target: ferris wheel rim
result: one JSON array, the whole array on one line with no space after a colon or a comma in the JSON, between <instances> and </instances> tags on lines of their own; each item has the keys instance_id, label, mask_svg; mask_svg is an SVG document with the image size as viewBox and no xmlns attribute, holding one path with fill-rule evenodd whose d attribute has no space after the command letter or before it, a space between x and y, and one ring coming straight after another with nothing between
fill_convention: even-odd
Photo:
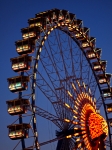
<instances>
[{"instance_id":1,"label":"ferris wheel rim","mask_svg":"<svg viewBox=\"0 0 112 150\"><path fill-rule=\"evenodd\" d=\"M83 47L82 49L78 42L78 40L77 40L73 37L70 36L72 35L68 32L60 29L61 25L62 24L58 24L57 26L56 24L54 28L52 26L51 30L47 31L51 33L54 29L59 29L60 30L64 32L74 40L78 46L85 56L90 66L92 71L94 74L95 79L99 89L100 93L101 96L101 90L100 85L97 80L97 75L96 75L94 70L92 69L92 65L90 61L86 56L86 54L83 49ZM107 117L108 118L107 116L106 107L104 103L103 102L103 106L105 111L106 118L108 121ZM48 38L44 39L45 36L49 36L47 33L43 38L41 43L46 41L47 39ZM41 50L39 49L42 49L42 44L41 44L40 45L40 46L37 53ZM108 127L110 130L109 124L108 122ZM41 54L40 52L39 59ZM104 70L103 73L105 74ZM66 27L68 27L67 24ZM102 99L104 99L103 96ZM97 60L99 61L98 58ZM38 57L38 56L37 55L37 57Z\"/></svg>"}]
</instances>

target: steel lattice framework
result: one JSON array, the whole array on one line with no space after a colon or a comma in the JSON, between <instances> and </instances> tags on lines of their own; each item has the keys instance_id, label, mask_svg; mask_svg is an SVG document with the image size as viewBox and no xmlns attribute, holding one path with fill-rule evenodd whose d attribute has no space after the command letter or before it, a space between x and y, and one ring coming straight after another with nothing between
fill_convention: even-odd
<instances>
[{"instance_id":1,"label":"steel lattice framework","mask_svg":"<svg viewBox=\"0 0 112 150\"><path fill-rule=\"evenodd\" d=\"M106 147L112 149L111 137L112 133L111 129L112 123L112 118L109 116L112 112L112 105L111 101L112 97L112 89L110 86L111 74L106 73L106 66L107 62L105 60L101 60L101 49L96 47L96 38L90 36L89 33L90 29L83 26L83 20L77 19L75 14L70 13L65 10L53 9L38 14L33 18L28 20L29 27L21 29L23 39L15 42L17 52L20 56L19 57L11 58L12 67L13 71L17 72L19 76L8 78L10 92L17 93L17 98L7 101L8 108L8 112L11 116L16 115L19 117L15 122L8 126L9 132L9 137L13 140L20 140L13 150L16 149L20 142L21 142L23 150L39 150L41 146L55 142L55 150L74 150L78 149L83 150L105 150ZM43 142L38 139L37 126L38 118L36 121L36 115L46 119L53 123L58 129L56 129L56 136ZM50 112L41 107L45 105L42 99L46 99L54 110ZM99 110L103 108L105 119L100 115ZM32 145L28 145L24 142L32 138ZM35 104L37 98L37 102L41 100L41 106ZM31 118L28 120L24 121L24 117ZM36 93L40 95L36 98ZM19 123L15 124L18 119Z\"/></svg>"}]
</instances>

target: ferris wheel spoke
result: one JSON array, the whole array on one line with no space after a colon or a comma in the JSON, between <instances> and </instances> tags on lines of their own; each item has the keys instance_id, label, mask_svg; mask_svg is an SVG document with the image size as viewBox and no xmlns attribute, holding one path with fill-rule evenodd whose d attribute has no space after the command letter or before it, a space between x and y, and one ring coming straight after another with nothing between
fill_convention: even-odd
<instances>
[{"instance_id":1,"label":"ferris wheel spoke","mask_svg":"<svg viewBox=\"0 0 112 150\"><path fill-rule=\"evenodd\" d=\"M46 119L50 120L52 122L61 129L62 129L62 127L60 123L59 124L60 119L54 115L50 113L47 111L46 111L39 107L35 106L36 110L36 114L40 116L45 118Z\"/></svg>"},{"instance_id":2,"label":"ferris wheel spoke","mask_svg":"<svg viewBox=\"0 0 112 150\"><path fill-rule=\"evenodd\" d=\"M54 107L56 112L59 116L58 116L59 118L61 114L64 114L62 113L63 107L62 105L57 105L60 103L64 104L63 103L62 101L61 103L61 96L60 98L58 97L57 96L57 101L59 99L60 100L59 103L56 104L55 101L56 103L56 97L57 95L50 86L45 80L41 74L37 71L38 73L38 79L35 81L37 81L36 84L39 89L43 92L46 97L47 97ZM64 118L66 116L61 117Z\"/></svg>"},{"instance_id":3,"label":"ferris wheel spoke","mask_svg":"<svg viewBox=\"0 0 112 150\"><path fill-rule=\"evenodd\" d=\"M53 64L55 68L57 75L59 79L60 80L64 78L62 75L62 72L64 72L64 68L65 67L61 66L62 61L62 57L60 53L59 49L57 49L57 45L59 48L58 44L55 44L55 42L52 44L52 46L50 40L47 40L47 41L49 48L50 53L53 61ZM55 36L55 41L57 40L56 35ZM46 49L46 46L45 47Z\"/></svg>"},{"instance_id":4,"label":"ferris wheel spoke","mask_svg":"<svg viewBox=\"0 0 112 150\"><path fill-rule=\"evenodd\" d=\"M50 84L49 86L49 84L42 75L39 71L37 71L37 75L36 84L37 86L44 94L50 101L51 103L56 101L57 98L58 100L58 98L55 92L52 88Z\"/></svg>"},{"instance_id":5,"label":"ferris wheel spoke","mask_svg":"<svg viewBox=\"0 0 112 150\"><path fill-rule=\"evenodd\" d=\"M69 143L70 150L72 150L74 147L74 142L72 138L70 140L70 145Z\"/></svg>"},{"instance_id":6,"label":"ferris wheel spoke","mask_svg":"<svg viewBox=\"0 0 112 150\"><path fill-rule=\"evenodd\" d=\"M56 93L47 82L41 74L37 71L38 75L36 82L36 86L40 89L45 96L51 103L53 105L57 115L58 115L59 118L59 114L60 115L62 110L61 109L61 105L55 105L54 107L54 103L57 102L58 99L60 102L60 99L57 95Z\"/></svg>"},{"instance_id":7,"label":"ferris wheel spoke","mask_svg":"<svg viewBox=\"0 0 112 150\"><path fill-rule=\"evenodd\" d=\"M109 147L110 147L110 141L106 140L105 143L106 146Z\"/></svg>"},{"instance_id":8,"label":"ferris wheel spoke","mask_svg":"<svg viewBox=\"0 0 112 150\"><path fill-rule=\"evenodd\" d=\"M51 122L53 122L55 125L58 126L60 129L63 129L61 124L62 124L62 122L66 122L66 118L63 119L63 118L59 118L58 117L48 112L49 112L37 106L35 106L36 109L35 109L35 113L38 115L46 119L50 120ZM30 108L28 108L29 111L33 111ZM71 121L71 124L72 124L72 121ZM61 124L60 123L61 123Z\"/></svg>"},{"instance_id":9,"label":"ferris wheel spoke","mask_svg":"<svg viewBox=\"0 0 112 150\"><path fill-rule=\"evenodd\" d=\"M60 82L60 75L62 75L58 72L56 64L53 58L53 56L52 52L51 47L48 40L47 40L49 47L50 53L49 55L48 48L46 48L45 44L44 46L45 50L45 54L41 55L41 59L40 59L42 63L42 65L43 65L46 72L54 88L56 88ZM55 73L55 77L54 79L54 75ZM51 57L50 55L51 53Z\"/></svg>"},{"instance_id":10,"label":"ferris wheel spoke","mask_svg":"<svg viewBox=\"0 0 112 150\"><path fill-rule=\"evenodd\" d=\"M51 140L40 143L39 142L40 147L47 144L52 143L59 140L63 139L65 137L59 137L57 138L51 139ZM33 148L35 147L29 146L31 147L27 147L27 149Z\"/></svg>"},{"instance_id":11,"label":"ferris wheel spoke","mask_svg":"<svg viewBox=\"0 0 112 150\"><path fill-rule=\"evenodd\" d=\"M100 96L101 97L97 98L96 105L97 109L99 110L103 103L102 101L102 97Z\"/></svg>"},{"instance_id":12,"label":"ferris wheel spoke","mask_svg":"<svg viewBox=\"0 0 112 150\"><path fill-rule=\"evenodd\" d=\"M74 51L73 44L73 40L70 40L70 37L68 35L68 43L70 48L70 52L71 62L72 68L71 66L72 70L72 74L76 77L74 65L73 58L73 49Z\"/></svg>"},{"instance_id":13,"label":"ferris wheel spoke","mask_svg":"<svg viewBox=\"0 0 112 150\"><path fill-rule=\"evenodd\" d=\"M88 84L90 89L91 89L91 94L94 98L95 94L95 93L97 89L97 85L96 81L94 77L94 74L92 74L90 80Z\"/></svg>"},{"instance_id":14,"label":"ferris wheel spoke","mask_svg":"<svg viewBox=\"0 0 112 150\"><path fill-rule=\"evenodd\" d=\"M58 48L59 48L62 62L65 74L66 78L68 76L68 72L66 66L67 68L66 63L64 59L64 57L62 45L60 37L59 31L58 29L56 34L56 30L55 32L54 30L56 38L58 44ZM58 35L57 36L57 34L58 34Z\"/></svg>"},{"instance_id":15,"label":"ferris wheel spoke","mask_svg":"<svg viewBox=\"0 0 112 150\"><path fill-rule=\"evenodd\" d=\"M60 83L62 83L62 77L60 72L57 67L55 60L56 59L53 59L53 60L49 57L52 61L52 67L53 65L56 71L54 72L56 72L59 79L59 82L58 81L56 81L56 79L53 81L52 76L52 72L49 73L49 77L51 78L52 82L56 82L57 82L59 83L57 84L58 83L56 83L56 87L58 85L59 86L59 84ZM55 52L53 56L53 51L52 53L53 50L50 44L49 40L47 40L49 46L50 54L51 52L51 57L54 58L55 58ZM60 99L62 99L61 96L63 94L65 93L61 90L60 90L61 91L61 95L60 92L57 93L56 91L57 94L58 96L59 94ZM46 47L45 45L45 48L47 52L48 53L49 53ZM57 90L58 88L54 89L57 91L59 91L59 90ZM60 85L60 86L64 87L64 85ZM65 80L65 79L64 78L64 80ZM55 83L53 83L53 84L54 84ZM60 89L62 88L59 88Z\"/></svg>"},{"instance_id":16,"label":"ferris wheel spoke","mask_svg":"<svg viewBox=\"0 0 112 150\"><path fill-rule=\"evenodd\" d=\"M20 140L13 149L14 150L16 149L19 144L20 144L21 140Z\"/></svg>"},{"instance_id":17,"label":"ferris wheel spoke","mask_svg":"<svg viewBox=\"0 0 112 150\"><path fill-rule=\"evenodd\" d=\"M55 84L55 82L59 82L58 78L57 81L55 78L54 80L52 76L53 72L50 71L49 68L47 70L47 66L45 66L43 59L40 59L41 63L42 63L43 67L45 70L50 82L51 82L53 89L57 88L55 87L59 85ZM52 66L52 64L49 65Z\"/></svg>"},{"instance_id":18,"label":"ferris wheel spoke","mask_svg":"<svg viewBox=\"0 0 112 150\"><path fill-rule=\"evenodd\" d=\"M69 140L65 138L61 141L61 145L60 150L69 150ZM58 147L57 148L58 150Z\"/></svg>"}]
</instances>

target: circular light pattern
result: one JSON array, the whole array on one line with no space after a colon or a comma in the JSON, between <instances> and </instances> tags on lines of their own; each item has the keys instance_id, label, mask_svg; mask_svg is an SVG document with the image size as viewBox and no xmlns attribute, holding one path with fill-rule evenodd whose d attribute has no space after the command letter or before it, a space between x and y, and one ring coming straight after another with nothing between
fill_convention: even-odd
<instances>
[{"instance_id":1,"label":"circular light pattern","mask_svg":"<svg viewBox=\"0 0 112 150\"><path fill-rule=\"evenodd\" d=\"M89 117L89 127L91 138L94 139L102 135L103 134L107 135L108 133L108 129L107 124L103 117L98 114L94 113L91 113Z\"/></svg>"},{"instance_id":2,"label":"circular light pattern","mask_svg":"<svg viewBox=\"0 0 112 150\"><path fill-rule=\"evenodd\" d=\"M104 135L104 137L107 137L108 133L108 127L107 123L103 117L99 114L97 112L96 107L96 103L95 105L96 100L91 97L89 93L87 93L83 92L79 94L78 93L77 98L75 102L75 106L78 106L77 111L79 115L78 119L76 114L74 117L79 122L78 124L82 130L81 134L80 135L84 142L85 147L89 150L92 150L93 145L92 145L94 140L102 135Z\"/></svg>"}]
</instances>

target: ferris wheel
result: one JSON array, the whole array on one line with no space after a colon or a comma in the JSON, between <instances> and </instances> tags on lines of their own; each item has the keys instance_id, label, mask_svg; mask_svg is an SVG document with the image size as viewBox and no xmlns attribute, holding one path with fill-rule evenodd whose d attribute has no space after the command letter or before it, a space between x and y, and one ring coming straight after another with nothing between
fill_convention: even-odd
<instances>
[{"instance_id":1,"label":"ferris wheel","mask_svg":"<svg viewBox=\"0 0 112 150\"><path fill-rule=\"evenodd\" d=\"M13 93L15 93L15 99L7 101L8 113L12 116L17 115L17 120L7 127L9 131L8 135L10 139L18 141L13 150L17 149L20 144L22 150L37 150L41 149L47 145L54 144L53 150L104 150L108 149L112 150L112 129L111 131L112 123L111 115L112 111L112 105L111 101L112 97L112 89L110 85L111 75L110 73L106 73L106 69L107 61L101 59L101 48L96 48L96 38L91 37L89 33L90 29L83 26L83 20L77 19L75 14L70 13L65 10L54 9L36 14L35 18L28 19L29 26L21 29L22 35L22 39L15 42L17 52L20 56L13 58L11 58L12 70L18 73L18 75L13 77L8 78L9 90ZM48 132L46 128L46 119L51 123L49 130L53 132L51 137L49 138ZM38 126L42 127L40 132ZM102 110L103 115L99 114Z\"/></svg>"}]
</instances>

